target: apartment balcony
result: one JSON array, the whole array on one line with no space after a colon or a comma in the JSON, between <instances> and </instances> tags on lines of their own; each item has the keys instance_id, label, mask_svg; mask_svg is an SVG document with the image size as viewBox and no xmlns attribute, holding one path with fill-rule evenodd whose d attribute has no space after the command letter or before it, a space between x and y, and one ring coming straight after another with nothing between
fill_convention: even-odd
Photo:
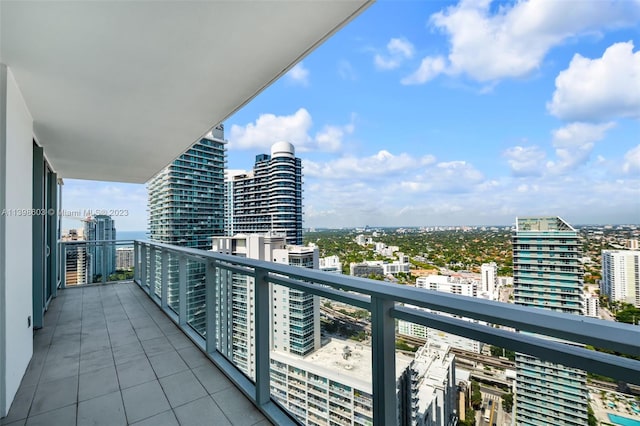
<instances>
[{"instance_id":1,"label":"apartment balcony","mask_svg":"<svg viewBox=\"0 0 640 426\"><path fill-rule=\"evenodd\" d=\"M40 329L39 334L46 334L58 296L66 298L74 291L84 294L85 290L64 290L59 293L58 210L63 179L83 179L144 184L210 131L223 131L214 128L289 71L306 56L371 5L371 0L353 0L337 2L187 2L170 0L159 2L0 2L0 206L0 211L54 212L40 215L0 215L0 416L5 416L16 400L15 395L30 363L38 360L39 352L34 350L34 329ZM202 317L205 311L191 310L193 316ZM207 25L215 25L215 31L206 31ZM196 181L184 176L181 183ZM220 34L234 34L233 40ZM162 198L151 203L163 204Z\"/></svg>"},{"instance_id":2,"label":"apartment balcony","mask_svg":"<svg viewBox=\"0 0 640 426\"><path fill-rule=\"evenodd\" d=\"M96 425L155 424L159 425L196 424L204 419L216 419L216 425L264 425L271 424L249 399L224 374L162 311L136 283L129 282L71 287L59 290L45 317L45 325L34 334L34 354L8 415L0 421L2 425Z\"/></svg>"},{"instance_id":3,"label":"apartment balcony","mask_svg":"<svg viewBox=\"0 0 640 426\"><path fill-rule=\"evenodd\" d=\"M36 332L34 342L35 352L8 416L1 424L32 424L45 419L51 424L84 424L108 419L120 424L143 422L191 425L191 419L212 417L231 424L297 424L292 415L303 416L305 404L291 411L276 401L278 384L271 366L270 327L270 283L350 304L371 311L372 349L372 399L352 395L351 389L334 381L329 381L329 399L341 403L351 399L370 404L373 424L390 425L396 422L395 320L400 319L431 327L630 383L640 384L640 361L630 359L538 337L534 333L640 356L640 331L637 327L594 319L408 287L158 243L136 241L128 242L134 246L135 281L58 289L45 317L44 327ZM231 293L220 288L226 283L217 279L229 273L252 278L255 295L255 335L254 340L256 375L252 377L245 375L239 362L234 363L221 341L232 327L215 314L217 306L228 304ZM516 333L468 321L402 306L403 303L515 328L529 333ZM65 253L83 243L63 243L57 252ZM328 418L340 423L348 421L333 409ZM313 385L297 381L298 385L306 387L312 400L316 390ZM96 242L100 245L123 242Z\"/></svg>"},{"instance_id":4,"label":"apartment balcony","mask_svg":"<svg viewBox=\"0 0 640 426\"><path fill-rule=\"evenodd\" d=\"M296 425L295 417L272 395L270 331L270 284L277 284L358 307L371 312L371 418L375 425L393 425L397 420L395 321L401 319L627 382L640 383L640 361L535 337L539 334L640 357L640 335L637 327L435 292L149 242L135 242L135 280L65 288L65 244L57 245L57 203L62 178L145 183L213 128L300 62L304 57L369 6L370 0L323 2L52 2L0 1L0 209L54 211L53 215L37 217L0 215L0 414L2 424L22 425L127 424L243 424ZM251 277L255 295L253 359L234 358L232 347L238 337L216 312L219 307L229 307L229 296L220 292L226 272ZM402 306L408 304L526 331L521 334ZM257 180L247 187L248 193L279 188L301 188L285 179L270 187L259 180L265 169L256 171ZM346 424L350 417L332 413L316 423ZM186 175L173 183L174 193L195 181ZM326 383L335 394L351 398L353 390ZM264 222L284 223L302 213L298 210ZM328 398L331 393L307 383L309 391ZM186 226L172 231L177 238L192 230ZM245 374L246 367L255 365L255 374ZM579 250L557 259L577 257ZM522 260L530 258L522 247Z\"/></svg>"}]
</instances>

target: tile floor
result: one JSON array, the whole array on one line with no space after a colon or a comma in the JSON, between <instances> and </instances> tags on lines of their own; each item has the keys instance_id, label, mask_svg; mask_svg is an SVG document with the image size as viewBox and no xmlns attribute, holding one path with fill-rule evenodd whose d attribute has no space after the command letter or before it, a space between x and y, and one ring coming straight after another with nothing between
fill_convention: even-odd
<instances>
[{"instance_id":1,"label":"tile floor","mask_svg":"<svg viewBox=\"0 0 640 426\"><path fill-rule=\"evenodd\" d=\"M34 354L8 415L0 420L0 424L13 426L124 425L261 425L271 424L241 392L202 353L148 297L138 286L132 283L116 284L61 290L52 302L45 316L45 327L37 331L34 337Z\"/></svg>"}]
</instances>

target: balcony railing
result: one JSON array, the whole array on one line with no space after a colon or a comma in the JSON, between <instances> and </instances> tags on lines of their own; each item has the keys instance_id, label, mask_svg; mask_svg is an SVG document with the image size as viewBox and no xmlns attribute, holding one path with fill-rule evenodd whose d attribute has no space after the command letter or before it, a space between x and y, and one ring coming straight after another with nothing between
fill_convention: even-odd
<instances>
[{"instance_id":1,"label":"balcony railing","mask_svg":"<svg viewBox=\"0 0 640 426\"><path fill-rule=\"evenodd\" d=\"M87 241L59 241L60 278L59 287L76 286L110 281L110 277L117 276L118 267L116 249L121 248L133 248L134 240L93 240ZM121 272L128 280L132 278L133 258L130 267L125 267L126 272Z\"/></svg>"},{"instance_id":2,"label":"balcony railing","mask_svg":"<svg viewBox=\"0 0 640 426\"><path fill-rule=\"evenodd\" d=\"M640 361L564 343L569 341L630 355L640 356L640 328L630 325L438 292L331 273L145 241L134 241L135 280L149 295L238 387L276 424L296 424L290 414L272 399L270 373L271 366L269 337L272 320L270 313L271 294L268 285L276 284L368 310L371 314L372 374L373 421L375 425L396 424L396 349L395 320L408 321L533 356L541 359L635 384L640 384ZM224 283L230 287L232 273L252 279L254 299L255 355L255 380L242 373L223 352L231 338L228 330L220 330L221 320L230 305L231 292L222 288ZM403 306L405 304L426 308L526 332L518 333L478 323Z\"/></svg>"}]
</instances>

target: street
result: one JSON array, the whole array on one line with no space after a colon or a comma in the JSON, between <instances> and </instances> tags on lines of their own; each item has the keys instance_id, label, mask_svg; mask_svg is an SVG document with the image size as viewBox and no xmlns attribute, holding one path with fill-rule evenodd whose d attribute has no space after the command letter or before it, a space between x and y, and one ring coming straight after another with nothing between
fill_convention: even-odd
<instances>
[{"instance_id":1,"label":"street","mask_svg":"<svg viewBox=\"0 0 640 426\"><path fill-rule=\"evenodd\" d=\"M481 426L507 426L511 424L511 417L510 413L505 413L502 407L502 394L505 392L500 389L486 386L481 384L480 389L482 396L482 404L483 410L476 411L476 425Z\"/></svg>"}]
</instances>

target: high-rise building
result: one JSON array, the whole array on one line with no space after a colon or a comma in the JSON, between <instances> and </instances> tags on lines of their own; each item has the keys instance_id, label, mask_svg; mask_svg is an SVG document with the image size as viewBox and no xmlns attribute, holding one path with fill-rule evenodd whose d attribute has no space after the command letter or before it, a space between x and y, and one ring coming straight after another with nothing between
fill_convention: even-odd
<instances>
[{"instance_id":1,"label":"high-rise building","mask_svg":"<svg viewBox=\"0 0 640 426\"><path fill-rule=\"evenodd\" d=\"M116 266L116 257L115 244L98 244L86 247L90 257L92 271L94 276L101 276L104 274L107 276L115 272ZM85 228L84 233L86 241L112 241L116 240L116 231L114 219L107 215L97 215L85 221Z\"/></svg>"},{"instance_id":2,"label":"high-rise building","mask_svg":"<svg viewBox=\"0 0 640 426\"><path fill-rule=\"evenodd\" d=\"M272 231L285 233L287 244L302 245L302 169L301 160L295 156L295 150L292 144L285 142L278 142L272 145L270 155L264 154L257 155L253 171L229 176L227 186L227 199L231 198L227 219L232 221L225 226L229 236L239 233L249 234L254 233L263 233Z\"/></svg>"},{"instance_id":3,"label":"high-rise building","mask_svg":"<svg viewBox=\"0 0 640 426\"><path fill-rule=\"evenodd\" d=\"M148 182L149 223L150 239L158 242L206 250L210 249L212 236L224 236L224 177L226 158L224 128L221 123ZM205 266L200 262L187 262L187 300L188 322L195 330L204 335L206 316L204 307L205 299ZM179 282L177 261L171 261L169 267L168 305L178 309L178 290ZM157 285L159 285L160 269L159 253L156 262Z\"/></svg>"},{"instance_id":4,"label":"high-rise building","mask_svg":"<svg viewBox=\"0 0 640 426\"><path fill-rule=\"evenodd\" d=\"M401 405L400 410L400 424L415 426L451 426L457 424L456 403L455 356L451 353L449 345L430 342L417 350L414 359L405 371L401 380L405 385L400 387L399 401Z\"/></svg>"},{"instance_id":5,"label":"high-rise building","mask_svg":"<svg viewBox=\"0 0 640 426\"><path fill-rule=\"evenodd\" d=\"M255 377L254 330L254 302L255 298L253 278L240 274L228 272L220 277L220 300L227 300L226 304L219 304L217 313L218 323L218 339L221 351L232 359L241 370L251 377ZM271 316L274 321L270 336L272 349L298 356L305 356L320 347L319 297L278 285L272 285L270 290L274 299L271 305ZM284 234L265 234L237 235L233 237L213 237L212 251L220 253L314 269L318 269L319 261L319 252L317 247L288 245Z\"/></svg>"},{"instance_id":6,"label":"high-rise building","mask_svg":"<svg viewBox=\"0 0 640 426\"><path fill-rule=\"evenodd\" d=\"M67 246L64 251L65 255L65 286L73 286L93 283L93 277L91 257L86 246L78 245L76 246Z\"/></svg>"},{"instance_id":7,"label":"high-rise building","mask_svg":"<svg viewBox=\"0 0 640 426\"><path fill-rule=\"evenodd\" d=\"M528 217L517 219L513 240L514 300L517 305L541 308L579 315L583 315L583 267L580 262L581 252L578 232L560 217ZM543 361L529 355L516 353L516 424L540 426L552 424L577 426L587 424L587 411L588 395L586 385L586 372Z\"/></svg>"},{"instance_id":8,"label":"high-rise building","mask_svg":"<svg viewBox=\"0 0 640 426\"><path fill-rule=\"evenodd\" d=\"M208 250L211 244L211 236L224 236L224 178L226 154L223 125L219 125L148 182L149 229L151 240L164 243Z\"/></svg>"},{"instance_id":9,"label":"high-rise building","mask_svg":"<svg viewBox=\"0 0 640 426\"><path fill-rule=\"evenodd\" d=\"M93 276L91 268L91 258L87 251L87 247L83 245L67 245L63 251L65 258L65 285L70 286L81 285L93 282ZM83 241L82 231L79 233L77 229L70 229L67 234L62 234L61 241Z\"/></svg>"},{"instance_id":10,"label":"high-rise building","mask_svg":"<svg viewBox=\"0 0 640 426\"><path fill-rule=\"evenodd\" d=\"M317 426L348 426L371 425L373 418L372 377L372 356L370 348L353 341L332 338L321 348L302 358L275 350L271 354L271 394L282 404L303 424ZM414 358L397 352L395 361L397 408L397 424L401 426L453 426L458 422L455 410L456 388L454 355L450 353L449 346L426 345L418 350Z\"/></svg>"},{"instance_id":11,"label":"high-rise building","mask_svg":"<svg viewBox=\"0 0 640 426\"><path fill-rule=\"evenodd\" d=\"M125 270L130 269L134 267L134 251L133 247L120 247L116 249L116 269L121 270Z\"/></svg>"},{"instance_id":12,"label":"high-rise building","mask_svg":"<svg viewBox=\"0 0 640 426\"><path fill-rule=\"evenodd\" d=\"M612 301L627 303L640 308L640 251L634 250L602 250L602 267L601 294L606 295Z\"/></svg>"},{"instance_id":13,"label":"high-rise building","mask_svg":"<svg viewBox=\"0 0 640 426\"><path fill-rule=\"evenodd\" d=\"M497 265L495 262L489 262L481 265L481 273L482 291L490 295L495 295L496 290L498 286L498 282Z\"/></svg>"}]
</instances>

